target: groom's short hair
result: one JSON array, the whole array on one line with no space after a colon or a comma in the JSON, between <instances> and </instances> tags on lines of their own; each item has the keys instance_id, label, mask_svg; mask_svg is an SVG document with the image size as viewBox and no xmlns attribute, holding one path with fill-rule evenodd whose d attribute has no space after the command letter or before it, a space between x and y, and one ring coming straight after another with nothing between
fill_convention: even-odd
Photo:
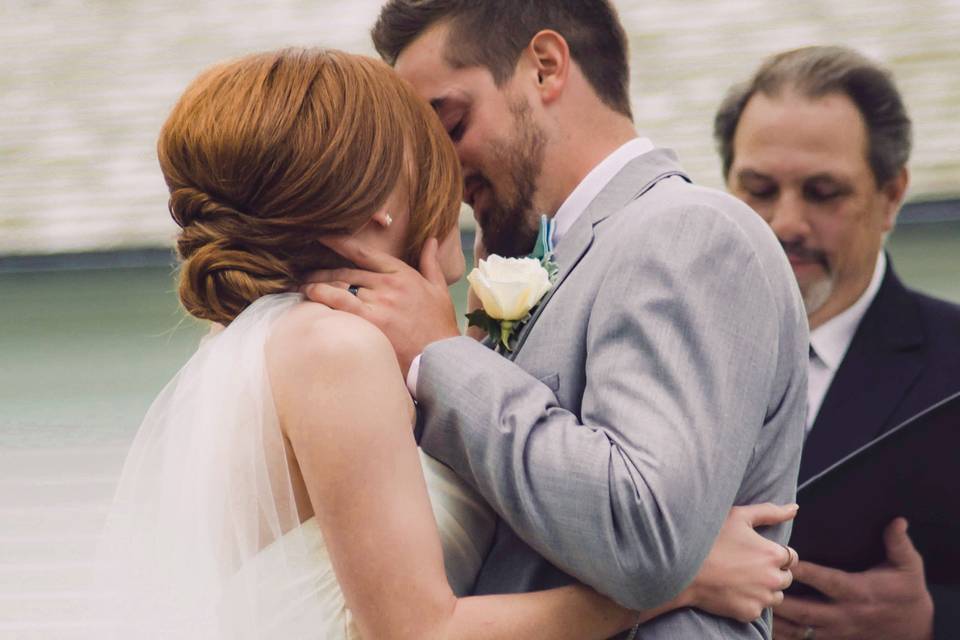
<instances>
[{"instance_id":1,"label":"groom's short hair","mask_svg":"<svg viewBox=\"0 0 960 640\"><path fill-rule=\"evenodd\" d=\"M448 63L455 68L482 66L489 70L499 87L513 75L519 56L537 32L548 28L557 32L567 41L572 57L602 102L615 111L632 118L629 95L629 72L627 40L615 9L608 0L543 0L535 2L520 0L389 0L384 6L371 33L375 47L385 61L393 66L402 51L431 26L443 22L451 24L451 32L444 54Z\"/></svg>"}]
</instances>

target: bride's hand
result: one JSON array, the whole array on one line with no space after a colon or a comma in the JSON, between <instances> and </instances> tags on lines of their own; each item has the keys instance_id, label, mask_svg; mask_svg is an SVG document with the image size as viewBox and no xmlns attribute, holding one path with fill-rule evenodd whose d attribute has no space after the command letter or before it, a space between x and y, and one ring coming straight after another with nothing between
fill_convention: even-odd
<instances>
[{"instance_id":1,"label":"bride's hand","mask_svg":"<svg viewBox=\"0 0 960 640\"><path fill-rule=\"evenodd\" d=\"M797 505L779 506L770 503L732 508L708 556L694 582L679 596L684 606L692 606L716 615L735 619L742 622L749 622L760 617L764 609L780 604L783 599L783 592L793 581L791 569L798 563L798 556L793 549L768 540L755 531L755 527L775 525L792 520L797 512Z\"/></svg>"}]
</instances>

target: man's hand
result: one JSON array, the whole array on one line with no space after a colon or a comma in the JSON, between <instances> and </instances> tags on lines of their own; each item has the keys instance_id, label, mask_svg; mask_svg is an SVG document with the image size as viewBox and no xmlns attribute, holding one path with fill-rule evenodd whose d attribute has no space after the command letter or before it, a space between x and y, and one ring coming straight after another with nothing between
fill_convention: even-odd
<instances>
[{"instance_id":1,"label":"man's hand","mask_svg":"<svg viewBox=\"0 0 960 640\"><path fill-rule=\"evenodd\" d=\"M777 640L812 638L819 640L861 639L880 640L928 640L932 638L933 618L933 604L925 583L923 561L907 534L907 521L899 517L890 523L883 534L888 561L870 570L860 573L850 573L802 561L794 571L795 579L816 588L830 599L826 602L807 598L787 596L782 604L775 609L774 636Z\"/></svg>"},{"instance_id":2,"label":"man's hand","mask_svg":"<svg viewBox=\"0 0 960 640\"><path fill-rule=\"evenodd\" d=\"M350 237L328 237L322 242L359 268L353 269L339 269L314 272L307 277L307 283L300 289L310 300L362 317L378 327L393 344L402 372L406 378L412 360L433 342L460 335L453 304L437 256L438 242L430 238L422 249L419 272L397 258L385 253L370 249ZM356 296L349 292L344 283L358 287Z\"/></svg>"}]
</instances>

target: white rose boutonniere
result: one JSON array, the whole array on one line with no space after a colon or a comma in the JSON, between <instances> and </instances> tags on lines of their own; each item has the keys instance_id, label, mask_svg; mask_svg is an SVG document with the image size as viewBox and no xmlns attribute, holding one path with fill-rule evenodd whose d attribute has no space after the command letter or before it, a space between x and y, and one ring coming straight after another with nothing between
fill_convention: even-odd
<instances>
[{"instance_id":1,"label":"white rose boutonniere","mask_svg":"<svg viewBox=\"0 0 960 640\"><path fill-rule=\"evenodd\" d=\"M542 257L506 258L492 254L487 260L480 260L478 267L472 270L466 279L482 303L482 308L468 314L469 325L483 328L497 344L497 349L513 350L518 331L530 318L533 311L552 286L556 273L556 267L549 252L543 252Z\"/></svg>"}]
</instances>

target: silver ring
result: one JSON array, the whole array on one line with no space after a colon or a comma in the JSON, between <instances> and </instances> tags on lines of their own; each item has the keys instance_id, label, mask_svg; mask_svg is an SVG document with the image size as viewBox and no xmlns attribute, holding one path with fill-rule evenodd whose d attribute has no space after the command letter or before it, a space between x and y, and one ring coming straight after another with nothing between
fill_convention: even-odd
<instances>
[{"instance_id":1,"label":"silver ring","mask_svg":"<svg viewBox=\"0 0 960 640\"><path fill-rule=\"evenodd\" d=\"M815 640L816 632L815 628L811 626L807 626L804 631L802 638L804 640Z\"/></svg>"},{"instance_id":2,"label":"silver ring","mask_svg":"<svg viewBox=\"0 0 960 640\"><path fill-rule=\"evenodd\" d=\"M358 296L359 288L358 286L354 285L349 285L347 289L348 292L354 296Z\"/></svg>"}]
</instances>

